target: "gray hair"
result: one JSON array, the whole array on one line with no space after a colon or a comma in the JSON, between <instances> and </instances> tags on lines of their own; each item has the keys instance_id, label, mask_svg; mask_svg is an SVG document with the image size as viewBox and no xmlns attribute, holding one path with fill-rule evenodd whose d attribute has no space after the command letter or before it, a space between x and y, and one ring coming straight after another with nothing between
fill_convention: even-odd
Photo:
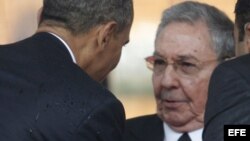
<instances>
[{"instance_id":1,"label":"gray hair","mask_svg":"<svg viewBox=\"0 0 250 141\"><path fill-rule=\"evenodd\" d=\"M60 26L66 28L74 34L85 33L89 31L92 28L99 25L104 24L110 21L115 21L118 25L117 32L122 31L126 26L132 22L133 18L133 4L132 0L43 0L43 11L42 11L40 24L45 21L54 26Z\"/></svg>"},{"instance_id":2,"label":"gray hair","mask_svg":"<svg viewBox=\"0 0 250 141\"><path fill-rule=\"evenodd\" d=\"M222 61L235 55L234 44L233 30L234 26L232 21L227 17L227 15L218 9L214 7L209 5L191 1L186 1L173 6L163 12L161 23L159 24L156 36L156 39L160 33L163 29L166 26L170 23L175 22L183 22L191 24L193 24L196 22L200 21L204 22L207 26L213 43L213 49L215 52L217 56L218 61Z\"/></svg>"}]
</instances>

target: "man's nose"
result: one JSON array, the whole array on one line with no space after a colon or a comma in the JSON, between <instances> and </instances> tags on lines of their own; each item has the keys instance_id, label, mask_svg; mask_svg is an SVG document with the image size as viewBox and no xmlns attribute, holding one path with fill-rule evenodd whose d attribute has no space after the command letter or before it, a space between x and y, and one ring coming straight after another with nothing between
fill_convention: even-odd
<instances>
[{"instance_id":1,"label":"man's nose","mask_svg":"<svg viewBox=\"0 0 250 141\"><path fill-rule=\"evenodd\" d=\"M174 65L168 65L163 72L163 74L161 80L161 85L168 89L170 89L177 88L178 86L178 80L179 76L176 72L176 71L173 66Z\"/></svg>"}]
</instances>

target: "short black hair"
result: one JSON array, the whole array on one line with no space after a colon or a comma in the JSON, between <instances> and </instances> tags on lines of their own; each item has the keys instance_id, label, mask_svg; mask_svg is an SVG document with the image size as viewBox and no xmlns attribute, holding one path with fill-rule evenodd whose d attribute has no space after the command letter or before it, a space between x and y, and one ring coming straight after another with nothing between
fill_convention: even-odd
<instances>
[{"instance_id":1,"label":"short black hair","mask_svg":"<svg viewBox=\"0 0 250 141\"><path fill-rule=\"evenodd\" d=\"M98 25L104 24L110 21L115 21L118 25L117 32L121 31L129 24L131 24L133 17L133 5L132 0L43 0L43 10L41 14L41 20L39 24L43 23L45 20L49 25L56 26L60 26L69 30L74 34L85 33L89 31L92 28Z\"/></svg>"},{"instance_id":2,"label":"short black hair","mask_svg":"<svg viewBox=\"0 0 250 141\"><path fill-rule=\"evenodd\" d=\"M237 2L235 6L235 23L239 30L239 36L238 40L241 41L243 41L245 33L244 28L245 24L248 22L250 22L250 1L248 0L237 0Z\"/></svg>"}]
</instances>

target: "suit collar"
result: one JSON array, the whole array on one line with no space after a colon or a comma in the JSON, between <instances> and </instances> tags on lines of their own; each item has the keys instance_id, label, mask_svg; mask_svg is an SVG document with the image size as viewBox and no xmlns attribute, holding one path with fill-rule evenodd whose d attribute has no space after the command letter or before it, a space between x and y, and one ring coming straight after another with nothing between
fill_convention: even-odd
<instances>
[{"instance_id":1,"label":"suit collar","mask_svg":"<svg viewBox=\"0 0 250 141\"><path fill-rule=\"evenodd\" d=\"M136 128L132 129L131 134L135 134L133 136L139 140L137 141L163 141L164 137L163 123L161 119L155 114L154 115L150 115L142 117L140 123L136 121L138 123L137 126L139 128Z\"/></svg>"},{"instance_id":2,"label":"suit collar","mask_svg":"<svg viewBox=\"0 0 250 141\"><path fill-rule=\"evenodd\" d=\"M41 32L37 33L31 37L38 45L35 47L38 47L45 52L47 52L47 57L51 58L52 60L65 61L73 62L70 54L66 47L58 38L51 34L46 32Z\"/></svg>"},{"instance_id":3,"label":"suit collar","mask_svg":"<svg viewBox=\"0 0 250 141\"><path fill-rule=\"evenodd\" d=\"M74 55L71 49L67 43L60 37L57 35L53 33L49 32L51 34L60 40L64 45L68 51L71 56L73 62L76 63L76 60Z\"/></svg>"},{"instance_id":4,"label":"suit collar","mask_svg":"<svg viewBox=\"0 0 250 141\"><path fill-rule=\"evenodd\" d=\"M152 121L150 122L148 122L148 126L145 126L145 132L143 136L144 140L145 141L163 141L164 137L163 123L161 119L156 115L152 116Z\"/></svg>"}]
</instances>

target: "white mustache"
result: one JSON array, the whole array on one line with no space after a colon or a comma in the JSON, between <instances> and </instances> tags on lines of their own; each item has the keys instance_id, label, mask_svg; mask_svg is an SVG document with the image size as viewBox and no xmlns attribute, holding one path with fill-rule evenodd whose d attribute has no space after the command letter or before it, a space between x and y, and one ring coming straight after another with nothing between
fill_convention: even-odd
<instances>
[{"instance_id":1,"label":"white mustache","mask_svg":"<svg viewBox=\"0 0 250 141\"><path fill-rule=\"evenodd\" d=\"M163 100L172 101L188 101L188 99L184 96L180 95L180 94L167 91L164 91L160 92L160 93L157 97L157 99L161 100L165 101Z\"/></svg>"},{"instance_id":2,"label":"white mustache","mask_svg":"<svg viewBox=\"0 0 250 141\"><path fill-rule=\"evenodd\" d=\"M160 95L160 99L164 100L169 98L171 94L168 92L161 92Z\"/></svg>"}]
</instances>

